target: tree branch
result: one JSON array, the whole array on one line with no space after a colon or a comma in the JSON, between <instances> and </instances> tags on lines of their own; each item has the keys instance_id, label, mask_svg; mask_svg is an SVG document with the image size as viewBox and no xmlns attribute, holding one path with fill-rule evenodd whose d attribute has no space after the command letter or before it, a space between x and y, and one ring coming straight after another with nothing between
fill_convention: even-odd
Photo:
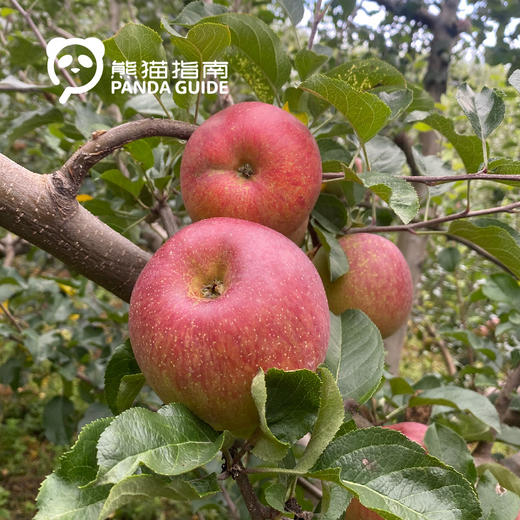
<instances>
[{"instance_id":1,"label":"tree branch","mask_svg":"<svg viewBox=\"0 0 520 520\"><path fill-rule=\"evenodd\" d=\"M80 205L75 199L67 199L66 207L59 203L61 195L57 193L51 175L40 175L26 169L0 154L0 226L46 251L72 268L128 302L134 284L140 272L151 256L98 219Z\"/></svg>"},{"instance_id":2,"label":"tree branch","mask_svg":"<svg viewBox=\"0 0 520 520\"><path fill-rule=\"evenodd\" d=\"M515 181L520 183L520 174L497 174L479 172L475 173L446 176L399 176L397 177L412 183L420 183L434 186L447 183L459 181L485 180L492 181ZM322 180L339 180L345 178L345 173L336 172L329 173L322 173Z\"/></svg>"},{"instance_id":3,"label":"tree branch","mask_svg":"<svg viewBox=\"0 0 520 520\"><path fill-rule=\"evenodd\" d=\"M114 151L133 141L143 138L155 136L170 137L187 140L196 129L196 125L184 122L166 119L148 118L121 124L109 130L93 134L92 139L76 151L55 174L60 177L61 181L66 188L69 197L74 196L78 193L84 178L90 168Z\"/></svg>"},{"instance_id":4,"label":"tree branch","mask_svg":"<svg viewBox=\"0 0 520 520\"><path fill-rule=\"evenodd\" d=\"M351 228L345 231L351 234L367 232L377 232L408 231L413 232L415 229L436 227L440 224L460 219L470 218L485 215L500 213L514 213L517 208L520 208L520 202L515 202L508 205L479 210L469 212L465 211L425 221L416 222L406 225L384 226L370 226L355 228Z\"/></svg>"},{"instance_id":5,"label":"tree branch","mask_svg":"<svg viewBox=\"0 0 520 520\"><path fill-rule=\"evenodd\" d=\"M403 16L410 20L414 20L430 27L433 28L437 18L424 7L416 7L417 3L407 2L401 2L397 0L375 0L378 4L384 7L389 11L396 16Z\"/></svg>"},{"instance_id":6,"label":"tree branch","mask_svg":"<svg viewBox=\"0 0 520 520\"><path fill-rule=\"evenodd\" d=\"M516 368L509 372L505 382L495 402L495 406L502 422L507 413L512 397L513 392L517 390L520 385L520 365L516 367Z\"/></svg>"}]
</instances>

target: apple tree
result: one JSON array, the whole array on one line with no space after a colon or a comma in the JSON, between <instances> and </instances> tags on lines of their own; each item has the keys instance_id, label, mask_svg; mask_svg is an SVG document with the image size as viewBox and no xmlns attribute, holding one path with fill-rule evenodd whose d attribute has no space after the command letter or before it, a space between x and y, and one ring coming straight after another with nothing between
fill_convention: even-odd
<instances>
[{"instance_id":1,"label":"apple tree","mask_svg":"<svg viewBox=\"0 0 520 520\"><path fill-rule=\"evenodd\" d=\"M451 113L402 70L373 53L348 53L327 44L327 9L339 7L315 2L307 30L300 23L306 10L302 2L283 0L278 4L207 3L197 0L184 5L137 2L124 6L110 1L110 29L102 18L89 35L104 39L104 72L96 87L61 104L57 101L64 87L86 80L84 69L75 77L63 70L63 85L50 85L44 48L52 36L73 36L51 19L56 2L47 1L30 13L16 0L0 11L5 78L0 82L4 140L0 146L0 224L5 231L0 243L4 261L0 278L1 337L5 347L0 368L0 382L13 388L43 366L60 381L60 393L46 403L43 416L47 437L57 444L71 444L42 484L37 497L37 519L102 519L161 497L174 509L201 518L303 519L374 518L413 520L514 520L520 511L519 464L496 456L496 446L511 455L520 444L518 412L519 363L520 243L517 222L520 164L514 152L504 154L494 137L516 132L520 71L512 71L500 90L470 79L449 90ZM144 349L159 342L138 342L147 322L135 324L149 297L169 283L152 255L169 239L161 255L178 258L188 232L213 225L207 218L224 216L256 220L241 212L247 197L242 193L194 217L197 197L211 196L212 177L197 191L183 181L183 161L193 173L210 153L220 161L228 144L225 125L212 135L210 123L246 101L257 101L302 128L317 156L318 179L310 207L298 202L301 179L314 159L303 152L283 173L291 182L268 193L275 203L268 217L304 251L277 232L263 229L259 269L290 257L283 267L313 277L312 292L288 291L284 335L291 341L329 329L321 358L311 366L243 365L231 357L224 366L199 363L197 375L223 379L230 389L237 374L247 372L248 427L233 432L217 419L196 416L197 407L177 392L157 392L159 376ZM210 61L228 64L229 93L207 93L174 88L180 80L167 80L173 91L140 93L129 87L147 79L139 66L125 89L113 89L114 63L161 63L167 60L202 65ZM438 351L444 369L411 377L386 370L383 339L407 320L410 307L420 349ZM256 154L267 138L273 140L266 152L275 171L291 157L291 131L245 112L226 126L246 128L232 139L250 138L248 153ZM413 294L412 281L394 239L400 235L426 238L439 255L429 260L437 277L422 284L432 294ZM269 330L278 308L260 290L246 293L268 312L263 329L246 329L255 317L246 304L236 314L244 329L224 338L233 346L256 345L251 338ZM465 313L461 328L451 330L443 313L446 273L456 273L457 305ZM319 305L299 324L300 335L287 332L298 319L294 296L309 306L327 290L331 311L324 326L316 317ZM217 246L194 240L198 261L174 266L178 276L196 278L206 252ZM258 172L246 156L232 157L243 192ZM198 289L216 304L226 287L220 270ZM295 189L293 213L306 209L291 226L272 212ZM418 137L435 132L444 144L438 156L427 154ZM211 413L240 414L244 410L223 399ZM153 321L157 339L182 319ZM69 5L74 14L96 16L96 4ZM475 307L489 316L479 329L467 316ZM258 274L267 289L280 290L282 280ZM143 273L157 281L133 296ZM481 273L475 280L460 267L465 259ZM194 324L190 334L202 342L206 333ZM194 372L184 371L185 386L195 385ZM128 301L132 335L139 365L128 337ZM238 237L248 228L260 226L238 221ZM246 194L260 214L256 192ZM214 332L225 326L217 311ZM75 407L88 411L79 422ZM333 303L346 291L348 302ZM193 323L193 316L188 309L182 318ZM188 345L187 331L178 344ZM397 9L398 2L380 2Z\"/></svg>"}]
</instances>

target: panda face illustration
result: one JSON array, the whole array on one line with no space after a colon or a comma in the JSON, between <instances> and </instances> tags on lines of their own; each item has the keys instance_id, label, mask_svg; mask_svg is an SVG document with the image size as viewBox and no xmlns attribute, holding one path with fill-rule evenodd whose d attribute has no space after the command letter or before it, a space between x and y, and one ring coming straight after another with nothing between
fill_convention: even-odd
<instances>
[{"instance_id":1,"label":"panda face illustration","mask_svg":"<svg viewBox=\"0 0 520 520\"><path fill-rule=\"evenodd\" d=\"M82 85L72 86L67 86L59 99L60 103L66 103L71 94L76 94L85 93L96 85L99 81L101 77L103 69L103 58L105 50L103 42L97 38L65 38L57 37L48 42L46 50L48 58L47 67L49 76L53 84L58 85L60 82L56 70L56 65L62 69L68 69L75 74L79 72L82 68L89 69L94 69L92 78L86 83ZM72 52L62 54L58 60L58 55L62 50L72 46L77 47L83 47L83 49L75 49L76 53L77 59L74 58Z\"/></svg>"}]
</instances>

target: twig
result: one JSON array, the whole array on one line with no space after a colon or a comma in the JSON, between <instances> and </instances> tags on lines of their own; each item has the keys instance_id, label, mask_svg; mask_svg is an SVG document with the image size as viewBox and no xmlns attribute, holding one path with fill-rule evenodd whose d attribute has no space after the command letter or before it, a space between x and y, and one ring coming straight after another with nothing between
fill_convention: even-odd
<instances>
[{"instance_id":1,"label":"twig","mask_svg":"<svg viewBox=\"0 0 520 520\"><path fill-rule=\"evenodd\" d=\"M430 323L426 322L425 324L425 328L428 333L436 343L440 350L449 374L452 378L456 373L456 368L453 359L445 342L438 334L434 326Z\"/></svg>"},{"instance_id":2,"label":"twig","mask_svg":"<svg viewBox=\"0 0 520 520\"><path fill-rule=\"evenodd\" d=\"M318 25L322 20L328 8L328 5L321 10L322 0L316 0L315 8L314 9L314 13L308 45L308 50L312 50L312 48L317 31Z\"/></svg>"},{"instance_id":3,"label":"twig","mask_svg":"<svg viewBox=\"0 0 520 520\"><path fill-rule=\"evenodd\" d=\"M162 224L168 236L169 237L173 236L178 230L176 218L170 206L169 206L166 198L163 198L158 202L157 209Z\"/></svg>"},{"instance_id":4,"label":"twig","mask_svg":"<svg viewBox=\"0 0 520 520\"><path fill-rule=\"evenodd\" d=\"M273 519L279 516L279 512L272 508L264 506L259 500L252 486L244 467L241 463L233 465L232 475L236 481L252 520L258 520Z\"/></svg>"},{"instance_id":5,"label":"twig","mask_svg":"<svg viewBox=\"0 0 520 520\"><path fill-rule=\"evenodd\" d=\"M517 208L520 208L520 201L503 206L496 207L468 212L465 210L461 212L425 221L416 222L406 225L384 226L370 226L355 228L350 228L347 232L351 234L367 232L381 232L404 231L408 231L412 232L416 229L435 227L443 223L465 218L470 218L485 215L500 213L514 213Z\"/></svg>"},{"instance_id":6,"label":"twig","mask_svg":"<svg viewBox=\"0 0 520 520\"><path fill-rule=\"evenodd\" d=\"M516 181L520 183L520 172L517 174L497 174L477 172L478 173L465 174L446 176L399 176L398 178L414 183L420 183L428 185L436 185L459 181L483 180L500 181ZM322 173L322 180L331 180L344 179L345 177L344 173L340 172L333 172L329 173Z\"/></svg>"},{"instance_id":7,"label":"twig","mask_svg":"<svg viewBox=\"0 0 520 520\"><path fill-rule=\"evenodd\" d=\"M305 479L301 477L298 477L297 482L301 487L316 498L321 499L323 495L322 490Z\"/></svg>"},{"instance_id":8,"label":"twig","mask_svg":"<svg viewBox=\"0 0 520 520\"><path fill-rule=\"evenodd\" d=\"M20 12L36 36L36 37L42 48L46 50L47 46L47 43L42 34L34 22L30 14L21 6L17 0L11 0L12 5ZM73 87L77 87L77 85L67 70L62 68L58 66L58 62L57 58L54 59L56 65L62 73L67 82ZM82 102L86 102L86 97L84 93L80 93L79 96Z\"/></svg>"},{"instance_id":9,"label":"twig","mask_svg":"<svg viewBox=\"0 0 520 520\"><path fill-rule=\"evenodd\" d=\"M9 310L3 303L0 303L0 308L2 311L13 324L20 333L22 334L23 330L22 328L18 322Z\"/></svg>"},{"instance_id":10,"label":"twig","mask_svg":"<svg viewBox=\"0 0 520 520\"><path fill-rule=\"evenodd\" d=\"M224 499L229 510L230 515L231 519L236 520L240 520L240 516L237 508L230 496L224 484L220 484L221 491L223 495Z\"/></svg>"}]
</instances>

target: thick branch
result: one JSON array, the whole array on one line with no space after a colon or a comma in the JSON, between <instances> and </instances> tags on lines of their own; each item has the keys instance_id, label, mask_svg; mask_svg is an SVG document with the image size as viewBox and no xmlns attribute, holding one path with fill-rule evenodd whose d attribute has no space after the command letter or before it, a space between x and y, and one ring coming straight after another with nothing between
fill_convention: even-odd
<instances>
[{"instance_id":1,"label":"thick branch","mask_svg":"<svg viewBox=\"0 0 520 520\"><path fill-rule=\"evenodd\" d=\"M417 7L416 2L401 2L397 0L376 0L377 3L384 7L389 11L396 16L403 16L410 20L414 20L430 27L434 26L436 19L437 18L424 7Z\"/></svg>"},{"instance_id":2,"label":"thick branch","mask_svg":"<svg viewBox=\"0 0 520 520\"><path fill-rule=\"evenodd\" d=\"M31 172L0 154L0 225L10 231L48 252L75 270L127 301L138 275L151 256L121 235L103 223L80 205L75 199L69 200L66 209L58 203L60 196L56 192L51 175L42 175Z\"/></svg>"},{"instance_id":3,"label":"thick branch","mask_svg":"<svg viewBox=\"0 0 520 520\"><path fill-rule=\"evenodd\" d=\"M79 191L81 184L89 169L109 154L129 143L142 138L155 136L172 137L187 140L196 128L194 124L166 119L150 118L124 123L109 130L93 134L93 138L75 152L55 174L63 184L69 197L74 197Z\"/></svg>"},{"instance_id":4,"label":"thick branch","mask_svg":"<svg viewBox=\"0 0 520 520\"><path fill-rule=\"evenodd\" d=\"M517 390L520 385L520 365L519 365L509 373L505 382L495 402L495 406L499 415L502 422L507 413L512 397L513 392Z\"/></svg>"}]
</instances>

